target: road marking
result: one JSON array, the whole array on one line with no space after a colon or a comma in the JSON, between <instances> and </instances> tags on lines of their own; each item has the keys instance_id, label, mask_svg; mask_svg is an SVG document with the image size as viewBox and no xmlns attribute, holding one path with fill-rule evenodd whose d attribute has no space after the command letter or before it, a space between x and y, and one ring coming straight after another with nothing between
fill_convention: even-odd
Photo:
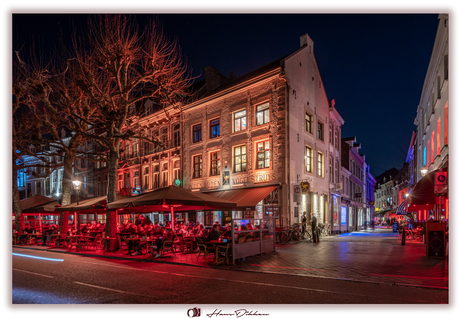
<instances>
[{"instance_id":1,"label":"road marking","mask_svg":"<svg viewBox=\"0 0 460 318\"><path fill-rule=\"evenodd\" d=\"M18 256L37 259L43 260L54 261L62 262L65 260L63 259L48 258L35 256L25 254L13 253L11 254L14 256Z\"/></svg>"},{"instance_id":2,"label":"road marking","mask_svg":"<svg viewBox=\"0 0 460 318\"><path fill-rule=\"evenodd\" d=\"M89 287L101 289L105 290L119 293L128 294L132 295L146 297L146 296L150 296L152 295L147 295L131 292L120 290L104 287L96 285L88 284L82 282L78 282L76 281L73 283Z\"/></svg>"},{"instance_id":3,"label":"road marking","mask_svg":"<svg viewBox=\"0 0 460 318\"><path fill-rule=\"evenodd\" d=\"M46 275L33 272L17 269L15 269L13 268L14 271L17 271L26 273L40 276L48 278L55 278L52 276Z\"/></svg>"},{"instance_id":4,"label":"road marking","mask_svg":"<svg viewBox=\"0 0 460 318\"><path fill-rule=\"evenodd\" d=\"M268 267L278 268L287 269L305 270L306 271L322 271L324 272L328 270L314 269L300 268L292 267L276 266L268 265L254 264L250 264L251 266Z\"/></svg>"}]
</instances>

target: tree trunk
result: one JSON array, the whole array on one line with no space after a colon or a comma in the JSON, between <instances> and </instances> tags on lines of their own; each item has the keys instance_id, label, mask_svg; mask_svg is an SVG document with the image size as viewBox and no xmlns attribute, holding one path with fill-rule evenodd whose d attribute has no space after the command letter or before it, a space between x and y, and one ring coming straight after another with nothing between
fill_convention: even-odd
<instances>
[{"instance_id":1,"label":"tree trunk","mask_svg":"<svg viewBox=\"0 0 460 318\"><path fill-rule=\"evenodd\" d=\"M75 155L71 153L66 152L64 156L63 176L62 185L62 200L61 204L62 206L67 205L71 203L71 194L72 172L72 167L75 157Z\"/></svg>"},{"instance_id":2,"label":"tree trunk","mask_svg":"<svg viewBox=\"0 0 460 318\"><path fill-rule=\"evenodd\" d=\"M119 138L115 138L115 147L112 148L109 153L108 181L107 202L108 204L116 200L117 188L117 175L119 156L119 142L120 142Z\"/></svg>"},{"instance_id":3,"label":"tree trunk","mask_svg":"<svg viewBox=\"0 0 460 318\"><path fill-rule=\"evenodd\" d=\"M20 234L25 229L25 225L24 218L22 213L22 209L20 204L20 200L18 187L17 182L17 172L18 168L16 164L16 158L14 154L13 155L13 164L12 185L13 183L12 200L13 210L15 217L15 228Z\"/></svg>"},{"instance_id":4,"label":"tree trunk","mask_svg":"<svg viewBox=\"0 0 460 318\"><path fill-rule=\"evenodd\" d=\"M108 182L107 203L110 203L116 200L117 188L117 175L119 156L119 145L120 141L118 137L115 140L115 146L110 150L109 157L108 178ZM107 211L106 218L106 235L110 237L116 237L117 231L116 211Z\"/></svg>"}]
</instances>

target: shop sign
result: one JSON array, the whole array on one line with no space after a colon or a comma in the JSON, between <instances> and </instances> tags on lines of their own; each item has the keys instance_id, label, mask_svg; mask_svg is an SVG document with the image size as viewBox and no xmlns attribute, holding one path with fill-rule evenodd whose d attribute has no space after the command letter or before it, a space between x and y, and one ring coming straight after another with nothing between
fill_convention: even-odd
<instances>
[{"instance_id":1,"label":"shop sign","mask_svg":"<svg viewBox=\"0 0 460 318\"><path fill-rule=\"evenodd\" d=\"M447 172L436 172L435 177L435 194L446 194L448 193L447 176Z\"/></svg>"},{"instance_id":2,"label":"shop sign","mask_svg":"<svg viewBox=\"0 0 460 318\"><path fill-rule=\"evenodd\" d=\"M304 195L308 194L308 193L310 190L310 183L308 182L301 182L301 194Z\"/></svg>"}]
</instances>

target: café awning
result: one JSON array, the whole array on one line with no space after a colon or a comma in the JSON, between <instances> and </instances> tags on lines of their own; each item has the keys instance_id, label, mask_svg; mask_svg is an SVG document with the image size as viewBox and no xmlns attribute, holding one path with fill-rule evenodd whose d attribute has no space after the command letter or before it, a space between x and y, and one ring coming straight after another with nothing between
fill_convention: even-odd
<instances>
[{"instance_id":1,"label":"caf\u00e9 awning","mask_svg":"<svg viewBox=\"0 0 460 318\"><path fill-rule=\"evenodd\" d=\"M56 211L68 211L72 212L79 211L87 211L90 213L95 213L96 210L101 210L105 209L107 205L107 196L100 196L80 201L77 205L77 202L72 203L67 205L56 208ZM122 195L117 193L116 198L118 200L126 198L129 198L129 196Z\"/></svg>"},{"instance_id":2,"label":"caf\u00e9 awning","mask_svg":"<svg viewBox=\"0 0 460 318\"><path fill-rule=\"evenodd\" d=\"M248 207L252 208L256 206L259 202L266 198L269 194L275 190L279 186L275 185L271 186L258 187L242 189L231 189L220 191L208 192L207 194L220 198L228 200L236 203L238 208L244 208Z\"/></svg>"}]
</instances>

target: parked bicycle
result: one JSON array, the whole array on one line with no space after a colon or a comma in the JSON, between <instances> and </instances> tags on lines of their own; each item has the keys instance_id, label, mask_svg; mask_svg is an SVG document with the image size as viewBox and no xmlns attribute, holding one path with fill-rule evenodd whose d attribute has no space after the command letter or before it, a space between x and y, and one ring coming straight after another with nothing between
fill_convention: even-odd
<instances>
[{"instance_id":1,"label":"parked bicycle","mask_svg":"<svg viewBox=\"0 0 460 318\"><path fill-rule=\"evenodd\" d=\"M276 236L276 243L283 245L291 241L295 241L299 242L301 239L301 234L300 227L296 226L290 226L277 231L278 232Z\"/></svg>"}]
</instances>

